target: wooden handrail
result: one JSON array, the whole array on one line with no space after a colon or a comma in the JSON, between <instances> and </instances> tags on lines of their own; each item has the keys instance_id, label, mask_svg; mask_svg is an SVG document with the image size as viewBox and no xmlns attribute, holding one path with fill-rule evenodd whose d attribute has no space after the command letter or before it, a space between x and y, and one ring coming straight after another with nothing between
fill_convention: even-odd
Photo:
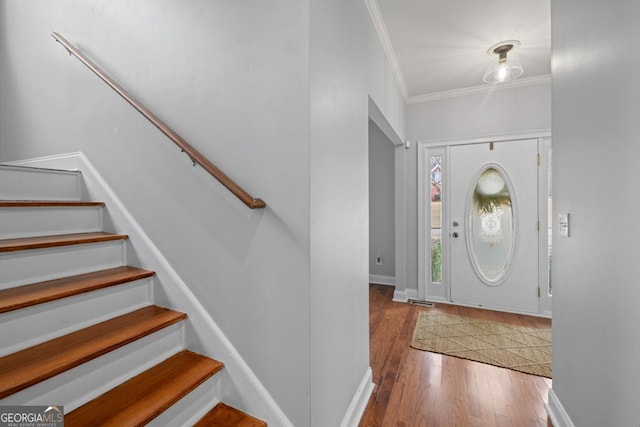
<instances>
[{"instance_id":1,"label":"wooden handrail","mask_svg":"<svg viewBox=\"0 0 640 427\"><path fill-rule=\"evenodd\" d=\"M134 98L124 89L95 64L83 54L72 44L59 34L53 31L52 35L54 39L65 47L69 54L74 56L93 72L155 126L187 154L195 164L197 163L209 173L251 209L262 208L266 206L265 202L259 198L255 198L250 195L242 188L219 169L182 137Z\"/></svg>"}]
</instances>

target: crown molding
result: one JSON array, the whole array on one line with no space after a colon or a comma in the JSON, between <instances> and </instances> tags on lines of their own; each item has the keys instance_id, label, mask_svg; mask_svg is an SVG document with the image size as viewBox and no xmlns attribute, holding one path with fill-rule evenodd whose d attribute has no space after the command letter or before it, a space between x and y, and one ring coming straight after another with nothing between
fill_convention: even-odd
<instances>
[{"instance_id":1,"label":"crown molding","mask_svg":"<svg viewBox=\"0 0 640 427\"><path fill-rule=\"evenodd\" d=\"M408 97L407 102L408 104L412 104L437 100L457 97L475 94L491 93L492 92L521 87L550 83L551 81L551 74L547 74L538 76L516 80L509 82L498 84L489 84L478 86L464 88Z\"/></svg>"},{"instance_id":2,"label":"crown molding","mask_svg":"<svg viewBox=\"0 0 640 427\"><path fill-rule=\"evenodd\" d=\"M377 33L389 65L398 87L404 99L407 104L412 104L475 94L489 93L497 91L547 83L551 83L551 74L547 74L528 78L520 79L511 82L496 84L488 84L484 85L444 91L414 96L409 96L407 87L398 61L389 36L388 31L378 4L376 0L363 0L368 10L372 23Z\"/></svg>"},{"instance_id":3,"label":"crown molding","mask_svg":"<svg viewBox=\"0 0 640 427\"><path fill-rule=\"evenodd\" d=\"M379 7L376 0L363 0L367 8L373 25L377 33L388 62L391 68L392 73L403 97L405 102L409 100L408 91L396 56L384 21Z\"/></svg>"}]
</instances>

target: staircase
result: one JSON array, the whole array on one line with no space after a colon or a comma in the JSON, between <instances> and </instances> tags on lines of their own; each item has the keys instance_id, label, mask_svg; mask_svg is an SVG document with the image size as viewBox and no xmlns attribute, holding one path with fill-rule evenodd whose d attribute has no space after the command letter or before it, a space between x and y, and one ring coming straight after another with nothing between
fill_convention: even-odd
<instances>
[{"instance_id":1,"label":"staircase","mask_svg":"<svg viewBox=\"0 0 640 427\"><path fill-rule=\"evenodd\" d=\"M223 363L184 348L188 314L154 305L154 272L126 265L134 254L127 235L103 231L104 203L82 201L82 176L79 172L0 165L0 405L64 405L66 426L139 426L143 425L172 426L267 426L263 422L221 402L221 378L217 373L224 369Z\"/></svg>"}]
</instances>

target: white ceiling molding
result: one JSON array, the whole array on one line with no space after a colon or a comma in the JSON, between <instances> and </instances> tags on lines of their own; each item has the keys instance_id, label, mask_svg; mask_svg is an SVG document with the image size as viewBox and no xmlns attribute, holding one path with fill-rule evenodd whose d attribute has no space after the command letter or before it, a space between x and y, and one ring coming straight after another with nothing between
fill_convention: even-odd
<instances>
[{"instance_id":1,"label":"white ceiling molding","mask_svg":"<svg viewBox=\"0 0 640 427\"><path fill-rule=\"evenodd\" d=\"M408 97L407 102L408 104L412 104L462 96L474 94L488 93L507 89L549 83L551 82L551 75L549 74L516 80L509 82L497 84L489 84L445 91L427 94Z\"/></svg>"},{"instance_id":2,"label":"white ceiling molding","mask_svg":"<svg viewBox=\"0 0 640 427\"><path fill-rule=\"evenodd\" d=\"M388 32L378 5L376 0L364 0L368 10L374 27L378 35L395 79L405 101L409 100L407 87L391 42Z\"/></svg>"}]
</instances>

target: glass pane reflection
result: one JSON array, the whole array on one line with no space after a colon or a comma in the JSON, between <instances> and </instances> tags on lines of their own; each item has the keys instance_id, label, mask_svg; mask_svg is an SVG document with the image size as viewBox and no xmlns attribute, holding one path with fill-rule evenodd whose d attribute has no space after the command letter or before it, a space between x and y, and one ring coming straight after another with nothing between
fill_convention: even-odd
<instances>
[{"instance_id":1,"label":"glass pane reflection","mask_svg":"<svg viewBox=\"0 0 640 427\"><path fill-rule=\"evenodd\" d=\"M442 283L442 235L441 231L442 227L442 156L430 156L430 197L431 215L430 217L431 229L430 235L431 239L431 283Z\"/></svg>"},{"instance_id":2,"label":"glass pane reflection","mask_svg":"<svg viewBox=\"0 0 640 427\"><path fill-rule=\"evenodd\" d=\"M468 206L468 235L472 261L475 265L475 270L484 282L490 284L498 284L505 276L510 263L514 241L514 222L512 204L512 199L504 172L495 167L487 167L480 175L477 182L472 183L473 188L472 199Z\"/></svg>"}]
</instances>

